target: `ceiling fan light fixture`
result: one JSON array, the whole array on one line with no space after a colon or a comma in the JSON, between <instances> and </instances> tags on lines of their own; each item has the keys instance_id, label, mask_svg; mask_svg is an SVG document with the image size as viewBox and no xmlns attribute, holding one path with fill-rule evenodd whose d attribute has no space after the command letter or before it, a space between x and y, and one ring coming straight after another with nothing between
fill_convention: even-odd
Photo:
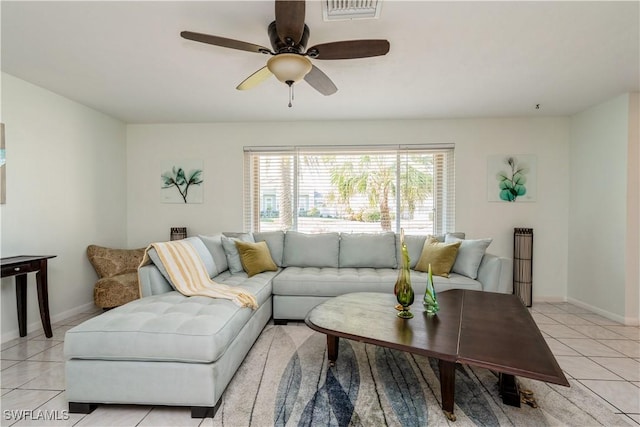
<instances>
[{"instance_id":1,"label":"ceiling fan light fixture","mask_svg":"<svg viewBox=\"0 0 640 427\"><path fill-rule=\"evenodd\" d=\"M303 79L311 71L312 67L311 61L306 57L299 54L283 53L274 56L268 60L267 67L276 77L280 81L288 84L297 82Z\"/></svg>"}]
</instances>

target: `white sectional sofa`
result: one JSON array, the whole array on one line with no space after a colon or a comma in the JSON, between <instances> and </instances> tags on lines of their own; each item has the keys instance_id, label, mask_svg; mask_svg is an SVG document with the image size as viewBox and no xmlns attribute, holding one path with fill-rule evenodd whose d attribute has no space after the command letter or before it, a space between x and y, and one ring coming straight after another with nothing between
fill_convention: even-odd
<instances>
[{"instance_id":1,"label":"white sectional sofa","mask_svg":"<svg viewBox=\"0 0 640 427\"><path fill-rule=\"evenodd\" d=\"M231 233L189 238L205 263L210 275L216 282L243 287L256 295L259 309L240 308L228 300L203 297L187 297L175 291L161 265L153 264L140 267L139 274L142 298L104 313L69 330L65 338L67 396L70 412L90 412L99 404L148 404L192 407L192 417L213 416L228 383L266 324L273 318L276 323L303 319L315 305L337 295L361 291L392 292L397 276L400 250L399 237L393 233L370 234L320 233L275 232ZM455 288L512 293L512 260L477 251L467 240L469 248L460 247L459 256L464 252L476 260L463 263L447 277L433 276L437 293ZM243 269L232 239L266 243L277 270L262 272L249 277ZM420 256L427 236L404 236L413 268ZM426 285L426 273L412 270L411 277L418 305ZM463 233L439 238L464 238Z\"/></svg>"}]
</instances>

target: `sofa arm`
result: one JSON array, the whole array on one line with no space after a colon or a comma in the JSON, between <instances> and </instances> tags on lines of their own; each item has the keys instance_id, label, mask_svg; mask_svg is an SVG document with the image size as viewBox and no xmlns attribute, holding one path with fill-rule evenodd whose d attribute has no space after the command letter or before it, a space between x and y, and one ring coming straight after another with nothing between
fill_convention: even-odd
<instances>
[{"instance_id":1,"label":"sofa arm","mask_svg":"<svg viewBox=\"0 0 640 427\"><path fill-rule=\"evenodd\" d=\"M482 285L484 291L509 294L513 293L513 263L512 259L485 253L478 270L478 275L477 279Z\"/></svg>"},{"instance_id":2,"label":"sofa arm","mask_svg":"<svg viewBox=\"0 0 640 427\"><path fill-rule=\"evenodd\" d=\"M140 267L138 270L138 274L141 297L142 297L169 292L174 290L173 288L161 273L159 269L154 264L150 264Z\"/></svg>"}]
</instances>

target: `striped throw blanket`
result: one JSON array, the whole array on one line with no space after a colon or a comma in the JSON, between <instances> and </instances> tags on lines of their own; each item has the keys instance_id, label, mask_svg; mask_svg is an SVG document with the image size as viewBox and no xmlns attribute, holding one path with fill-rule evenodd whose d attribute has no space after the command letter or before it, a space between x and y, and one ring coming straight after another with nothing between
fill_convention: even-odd
<instances>
[{"instance_id":1,"label":"striped throw blanket","mask_svg":"<svg viewBox=\"0 0 640 427\"><path fill-rule=\"evenodd\" d=\"M151 248L155 249L176 290L186 296L202 296L229 299L241 307L249 307L255 310L258 306L255 296L244 289L214 282L209 276L204 263L193 246L188 242L180 241L153 243L146 248L141 266L148 265L151 261L148 253Z\"/></svg>"}]
</instances>

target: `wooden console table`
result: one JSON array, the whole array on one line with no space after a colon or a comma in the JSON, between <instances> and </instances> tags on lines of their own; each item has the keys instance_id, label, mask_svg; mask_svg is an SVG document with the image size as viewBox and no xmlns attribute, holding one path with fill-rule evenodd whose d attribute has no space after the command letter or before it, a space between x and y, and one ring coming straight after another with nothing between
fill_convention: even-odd
<instances>
[{"instance_id":1,"label":"wooden console table","mask_svg":"<svg viewBox=\"0 0 640 427\"><path fill-rule=\"evenodd\" d=\"M40 315L46 338L52 338L52 332L50 320L48 298L47 269L47 260L55 257L55 255L41 256L30 256L23 255L11 257L0 258L1 272L1 278L15 276L17 311L19 330L20 337L26 336L27 314L27 273L36 272L37 291Z\"/></svg>"}]
</instances>

